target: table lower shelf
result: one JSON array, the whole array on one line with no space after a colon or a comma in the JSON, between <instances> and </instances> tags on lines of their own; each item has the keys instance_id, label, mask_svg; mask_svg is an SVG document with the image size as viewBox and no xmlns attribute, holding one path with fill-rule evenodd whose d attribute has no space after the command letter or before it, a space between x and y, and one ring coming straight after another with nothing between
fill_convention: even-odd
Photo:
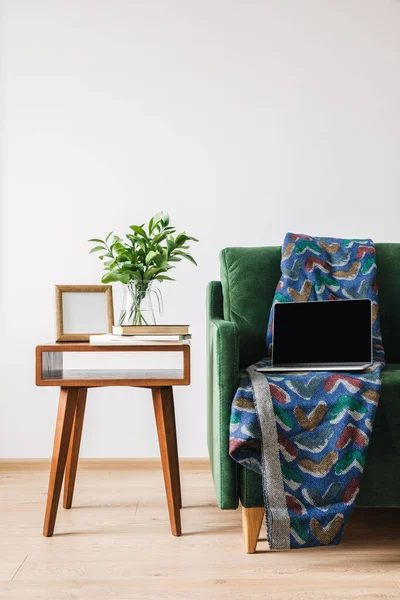
<instances>
[{"instance_id":1,"label":"table lower shelf","mask_svg":"<svg viewBox=\"0 0 400 600\"><path fill-rule=\"evenodd\" d=\"M188 382L184 378L184 371L181 369L120 369L54 369L46 371L38 385L43 386L84 387L125 386L135 386L146 387L188 385Z\"/></svg>"},{"instance_id":2,"label":"table lower shelf","mask_svg":"<svg viewBox=\"0 0 400 600\"><path fill-rule=\"evenodd\" d=\"M78 387L131 386L154 388L159 387L185 386L190 384L190 344L159 345L155 346L148 345L120 346L97 346L83 342L77 343L58 343L36 346L36 385L44 386ZM139 353L148 358L148 366L136 361L136 368L131 368L130 356L134 359ZM180 364L172 364L168 359L168 355L171 351L175 355L181 355ZM118 358L120 352L124 353L121 363ZM109 364L116 361L110 359L118 359L116 364ZM108 365L103 362L109 358ZM102 365L100 369L92 368ZM167 368L156 368L159 365ZM73 364L68 360L73 358Z\"/></svg>"}]
</instances>

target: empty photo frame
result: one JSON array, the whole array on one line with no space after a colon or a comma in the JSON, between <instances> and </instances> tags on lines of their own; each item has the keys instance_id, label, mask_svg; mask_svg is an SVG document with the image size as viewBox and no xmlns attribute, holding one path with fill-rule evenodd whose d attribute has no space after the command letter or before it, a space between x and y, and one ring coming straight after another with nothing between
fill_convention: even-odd
<instances>
[{"instance_id":1,"label":"empty photo frame","mask_svg":"<svg viewBox=\"0 0 400 600\"><path fill-rule=\"evenodd\" d=\"M112 289L112 285L55 285L56 299L56 341L89 341L90 335L107 333L111 332L114 323Z\"/></svg>"}]
</instances>

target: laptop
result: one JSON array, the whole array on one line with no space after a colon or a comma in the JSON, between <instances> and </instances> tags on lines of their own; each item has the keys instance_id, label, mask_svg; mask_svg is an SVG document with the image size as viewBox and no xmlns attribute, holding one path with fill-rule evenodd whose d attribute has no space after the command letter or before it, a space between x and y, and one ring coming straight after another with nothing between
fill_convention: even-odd
<instances>
[{"instance_id":1,"label":"laptop","mask_svg":"<svg viewBox=\"0 0 400 600\"><path fill-rule=\"evenodd\" d=\"M361 371L372 365L372 302L368 299L360 300L345 300L277 303L274 305L273 324L273 349L271 366L257 368L258 371Z\"/></svg>"}]
</instances>

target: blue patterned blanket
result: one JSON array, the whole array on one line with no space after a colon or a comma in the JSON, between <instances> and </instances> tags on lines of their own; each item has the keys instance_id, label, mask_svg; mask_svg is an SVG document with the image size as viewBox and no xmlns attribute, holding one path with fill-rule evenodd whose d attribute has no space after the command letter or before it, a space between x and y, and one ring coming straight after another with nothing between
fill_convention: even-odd
<instances>
[{"instance_id":1,"label":"blue patterned blanket","mask_svg":"<svg viewBox=\"0 0 400 600\"><path fill-rule=\"evenodd\" d=\"M341 372L259 373L255 367L270 363L269 357L244 371L232 405L230 432L230 456L242 465L262 474L267 523L267 535L271 550L338 544L352 512L358 492L376 409L379 398L384 355L379 321L375 250L372 240L320 238L288 233L282 248L281 273L273 303L283 302L368 298L372 300L374 364L368 369L358 374ZM267 332L268 356L272 349L272 310ZM344 330L342 343L346 344L346 334Z\"/></svg>"}]
</instances>

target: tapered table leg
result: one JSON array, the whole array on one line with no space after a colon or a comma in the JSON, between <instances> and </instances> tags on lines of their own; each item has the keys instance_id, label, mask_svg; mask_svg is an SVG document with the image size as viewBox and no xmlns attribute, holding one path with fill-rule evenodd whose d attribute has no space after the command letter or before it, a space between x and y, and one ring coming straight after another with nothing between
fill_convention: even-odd
<instances>
[{"instance_id":1,"label":"tapered table leg","mask_svg":"<svg viewBox=\"0 0 400 600\"><path fill-rule=\"evenodd\" d=\"M65 470L63 505L65 509L71 509L74 490L79 454L82 432L85 412L87 392L87 388L80 388L78 394L74 418Z\"/></svg>"},{"instance_id":2,"label":"tapered table leg","mask_svg":"<svg viewBox=\"0 0 400 600\"><path fill-rule=\"evenodd\" d=\"M164 478L168 507L172 535L181 536L181 525L180 512L181 500L179 467L178 460L173 396L172 387L167 387L163 388L157 387L152 389L154 409Z\"/></svg>"},{"instance_id":3,"label":"tapered table leg","mask_svg":"<svg viewBox=\"0 0 400 600\"><path fill-rule=\"evenodd\" d=\"M65 467L73 423L78 395L78 388L67 388L61 387L60 394L55 434L51 466L47 500L44 524L43 535L49 537L53 535L61 490Z\"/></svg>"},{"instance_id":4,"label":"tapered table leg","mask_svg":"<svg viewBox=\"0 0 400 600\"><path fill-rule=\"evenodd\" d=\"M176 474L176 482L174 485L174 489L179 507L182 508L181 485L180 478L179 459L177 439L176 424L174 403L173 394L173 387L162 388L162 397L170 397L169 401L171 404L172 411L173 441L173 446L172 459L176 464L174 470Z\"/></svg>"}]
</instances>

